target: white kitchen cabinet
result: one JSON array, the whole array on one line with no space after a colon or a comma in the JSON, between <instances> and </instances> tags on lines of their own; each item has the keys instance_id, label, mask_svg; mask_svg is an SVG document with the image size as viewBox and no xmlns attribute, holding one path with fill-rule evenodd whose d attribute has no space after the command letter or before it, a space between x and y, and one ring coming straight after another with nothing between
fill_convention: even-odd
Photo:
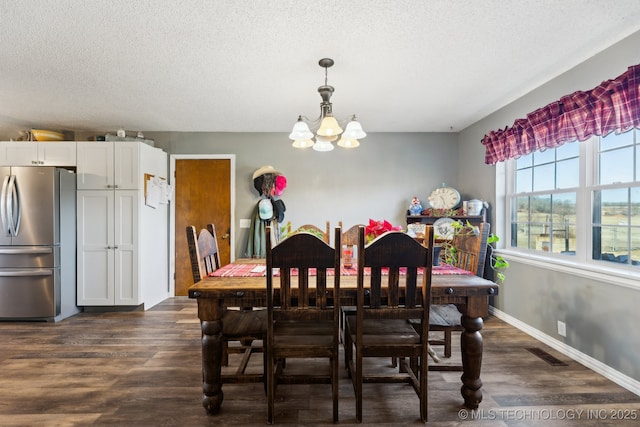
<instances>
[{"instance_id":1,"label":"white kitchen cabinet","mask_svg":"<svg viewBox=\"0 0 640 427\"><path fill-rule=\"evenodd\" d=\"M151 175L167 178L167 156L165 152L142 143L114 141L78 143L77 240L78 255L77 270L77 300L79 306L134 306L143 305L146 310L169 296L168 265L168 205L149 206L145 205L145 194L144 177Z\"/></svg>"},{"instance_id":2,"label":"white kitchen cabinet","mask_svg":"<svg viewBox=\"0 0 640 427\"><path fill-rule=\"evenodd\" d=\"M79 143L77 149L78 166L77 170L78 178L77 186L78 190L87 189L140 189L143 182L138 173L139 169L139 159L141 147L157 150L141 142L121 141L108 141L106 142L87 142ZM146 148L142 148L143 152L148 152Z\"/></svg>"},{"instance_id":3,"label":"white kitchen cabinet","mask_svg":"<svg viewBox=\"0 0 640 427\"><path fill-rule=\"evenodd\" d=\"M76 141L44 141L40 142L18 141L4 141L0 143L0 165L5 166L76 166Z\"/></svg>"},{"instance_id":4,"label":"white kitchen cabinet","mask_svg":"<svg viewBox=\"0 0 640 427\"><path fill-rule=\"evenodd\" d=\"M77 195L77 208L78 270L77 274L78 296L78 305L87 306L137 305L142 303L138 289L138 276L137 271L138 235L137 224L138 190L80 190Z\"/></svg>"}]
</instances>

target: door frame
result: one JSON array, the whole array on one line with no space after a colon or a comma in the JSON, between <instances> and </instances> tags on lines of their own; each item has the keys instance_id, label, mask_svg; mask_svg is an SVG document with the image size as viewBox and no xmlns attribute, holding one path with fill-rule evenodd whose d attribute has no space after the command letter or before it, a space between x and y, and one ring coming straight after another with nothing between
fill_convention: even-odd
<instances>
[{"instance_id":1,"label":"door frame","mask_svg":"<svg viewBox=\"0 0 640 427\"><path fill-rule=\"evenodd\" d=\"M191 159L196 160L206 159L219 160L230 160L230 232L231 236L230 243L230 260L232 263L235 259L235 201L236 195L235 191L236 163L236 154L172 154L169 156L170 164L170 183L176 191L175 180L175 174L176 160L187 160ZM175 203L171 203L169 213L169 296L175 295Z\"/></svg>"}]
</instances>

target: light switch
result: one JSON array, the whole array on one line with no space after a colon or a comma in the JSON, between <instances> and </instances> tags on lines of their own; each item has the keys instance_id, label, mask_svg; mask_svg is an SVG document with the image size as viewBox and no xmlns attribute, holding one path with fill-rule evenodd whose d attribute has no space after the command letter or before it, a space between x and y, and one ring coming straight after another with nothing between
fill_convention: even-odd
<instances>
[{"instance_id":1,"label":"light switch","mask_svg":"<svg viewBox=\"0 0 640 427\"><path fill-rule=\"evenodd\" d=\"M239 224L240 228L250 228L251 224L251 220L249 219L240 219L240 223Z\"/></svg>"}]
</instances>

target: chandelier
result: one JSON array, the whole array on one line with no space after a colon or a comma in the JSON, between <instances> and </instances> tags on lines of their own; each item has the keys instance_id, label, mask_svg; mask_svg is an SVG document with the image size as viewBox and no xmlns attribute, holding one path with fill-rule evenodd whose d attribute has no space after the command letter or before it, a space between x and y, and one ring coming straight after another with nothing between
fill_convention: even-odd
<instances>
[{"instance_id":1,"label":"chandelier","mask_svg":"<svg viewBox=\"0 0 640 427\"><path fill-rule=\"evenodd\" d=\"M334 149L332 142L339 138L337 145L344 148L354 148L360 145L358 140L366 137L366 134L357 120L355 115L351 115L345 122L348 122L343 130L338 122L334 117L332 111L332 105L330 99L334 91L334 87L327 84L328 68L334 65L334 61L329 58L324 58L319 61L319 65L325 69L325 84L317 88L322 100L320 107L320 115L317 119L310 121L304 116L300 115L294 126L289 138L294 141L292 146L296 148L305 148L312 147L317 151L330 151ZM310 131L310 126L317 129L314 143L314 134Z\"/></svg>"}]
</instances>

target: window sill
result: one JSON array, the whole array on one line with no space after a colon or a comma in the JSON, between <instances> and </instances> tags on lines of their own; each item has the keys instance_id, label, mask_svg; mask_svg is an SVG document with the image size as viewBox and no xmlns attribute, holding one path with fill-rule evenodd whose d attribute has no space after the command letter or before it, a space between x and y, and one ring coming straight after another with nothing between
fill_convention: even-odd
<instances>
[{"instance_id":1,"label":"window sill","mask_svg":"<svg viewBox=\"0 0 640 427\"><path fill-rule=\"evenodd\" d=\"M601 265L590 264L554 257L538 255L532 252L524 252L506 249L499 249L494 252L500 255L507 260L548 270L557 271L562 273L596 280L613 285L629 288L636 290L640 290L640 271L637 267L611 268Z\"/></svg>"}]
</instances>

